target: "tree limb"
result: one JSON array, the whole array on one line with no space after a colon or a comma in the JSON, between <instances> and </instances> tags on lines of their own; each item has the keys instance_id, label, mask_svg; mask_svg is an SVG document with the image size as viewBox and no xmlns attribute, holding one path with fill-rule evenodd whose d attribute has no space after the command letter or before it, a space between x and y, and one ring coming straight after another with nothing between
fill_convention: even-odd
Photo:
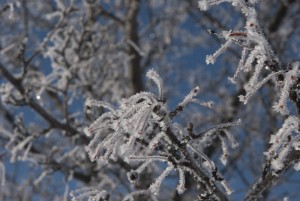
<instances>
[{"instance_id":1,"label":"tree limb","mask_svg":"<svg viewBox=\"0 0 300 201\"><path fill-rule=\"evenodd\" d=\"M24 98L27 104L36 112L48 122L49 122L49 124L55 128L61 129L67 131L69 135L74 135L80 132L71 126L67 124L63 123L60 122L47 111L31 97L30 97L26 94L26 90L23 86L22 84L22 80L15 78L1 63L0 66L0 73L15 87Z\"/></svg>"}]
</instances>

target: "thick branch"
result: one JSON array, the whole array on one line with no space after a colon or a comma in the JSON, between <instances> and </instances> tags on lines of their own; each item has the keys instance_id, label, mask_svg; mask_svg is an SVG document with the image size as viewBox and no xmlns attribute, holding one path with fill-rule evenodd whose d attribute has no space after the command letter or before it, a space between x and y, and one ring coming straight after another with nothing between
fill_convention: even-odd
<instances>
[{"instance_id":1,"label":"thick branch","mask_svg":"<svg viewBox=\"0 0 300 201\"><path fill-rule=\"evenodd\" d=\"M127 52L127 53L129 57L129 67L130 77L132 81L133 87L133 93L136 93L142 91L141 68L141 58L140 54L137 49L134 45L138 47L139 46L138 27L138 16L140 5L140 0L130 0L128 5L128 9L125 22L125 36L128 43Z\"/></svg>"}]
</instances>

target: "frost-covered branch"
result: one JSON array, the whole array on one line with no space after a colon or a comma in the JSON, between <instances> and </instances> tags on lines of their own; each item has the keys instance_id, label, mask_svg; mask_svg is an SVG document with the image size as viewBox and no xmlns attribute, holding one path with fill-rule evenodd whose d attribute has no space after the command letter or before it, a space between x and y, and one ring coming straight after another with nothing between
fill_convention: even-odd
<instances>
[{"instance_id":1,"label":"frost-covered branch","mask_svg":"<svg viewBox=\"0 0 300 201\"><path fill-rule=\"evenodd\" d=\"M293 101L299 113L299 104L298 91L297 87L299 83L299 62L292 63L292 68L283 70L280 61L263 34L257 18L257 13L254 4L258 1L232 0L200 0L198 6L203 10L207 10L210 6L217 5L223 2L229 2L235 7L239 8L246 17L246 24L244 30L232 31L225 31L217 35L226 40L224 45L212 55L208 56L206 60L207 64L215 62L216 58L228 48L231 44L237 44L243 48L240 61L234 76L230 80L235 83L240 72L252 72L248 81L244 86L245 94L239 96L241 102L247 103L250 97L260 88L271 79L281 89L279 101L272 108L281 115L291 115L288 106L288 100ZM270 147L266 153L266 163L263 170L262 176L254 186L248 192L246 200L257 200L261 195L263 191L269 188L274 181L294 163L298 164L299 156L298 150L299 138L299 117L293 116L288 116L280 130L276 134L271 136ZM297 169L297 165L294 167Z\"/></svg>"},{"instance_id":2,"label":"frost-covered branch","mask_svg":"<svg viewBox=\"0 0 300 201\"><path fill-rule=\"evenodd\" d=\"M108 161L109 159L116 160L119 158L129 163L138 163L143 162L141 166L136 170L128 174L129 181L134 182L139 178L139 174L148 166L156 161L167 163L168 167L163 172L149 188L150 192L157 194L164 179L173 169L178 170L179 174L179 186L177 187L178 193L184 193L184 172L191 174L199 185L201 194L199 196L200 200L205 198L215 200L227 200L226 194L230 194L231 191L224 179L218 171L216 166L204 153L198 154L207 144L207 142L214 139L213 133L220 130L225 129L238 123L227 123L219 125L203 134L199 140L189 134L185 128L181 127L171 119L176 115L173 111L171 116L163 96L162 85L162 80L154 70L150 70L147 75L151 79L155 82L159 90L159 97L149 92L142 92L134 95L126 99L122 99L120 106L116 108L109 104L99 101L89 100L86 102L87 106L101 106L109 110L104 113L93 123L85 130L86 135L93 138L87 148L91 160L95 161L100 159ZM195 87L184 99L177 107L183 108L188 102L199 102L194 98L199 92L199 87ZM222 137L224 154L221 160L226 161L224 157L228 157L227 136L230 142L234 139L226 130L227 135ZM217 183L224 187L225 193L217 187Z\"/></svg>"},{"instance_id":3,"label":"frost-covered branch","mask_svg":"<svg viewBox=\"0 0 300 201\"><path fill-rule=\"evenodd\" d=\"M198 0L198 8L193 0L152 1L130 0L62 0L46 1L24 0L6 0L0 7L1 24L0 45L0 200L64 200L108 200L113 201L158 200L240 200L243 195L248 200L287 200L287 197L298 199L300 193L294 192L290 182L300 169L299 148L300 77L299 72L299 18L300 8L296 0L277 1L239 0ZM214 70L200 67L197 59L202 59L203 51L212 53L206 57L207 64L219 64L221 68ZM209 12L200 12L199 7L205 11L214 6ZM216 42L222 44L214 50ZM283 189L274 193L278 186ZM258 181L252 185L253 179Z\"/></svg>"}]
</instances>

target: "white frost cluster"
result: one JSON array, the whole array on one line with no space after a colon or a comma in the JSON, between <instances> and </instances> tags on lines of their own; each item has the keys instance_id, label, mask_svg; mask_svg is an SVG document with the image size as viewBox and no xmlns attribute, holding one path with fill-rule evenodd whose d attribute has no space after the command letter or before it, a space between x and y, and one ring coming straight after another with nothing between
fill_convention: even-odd
<instances>
[{"instance_id":1,"label":"white frost cluster","mask_svg":"<svg viewBox=\"0 0 300 201\"><path fill-rule=\"evenodd\" d=\"M288 107L287 106L287 102L289 98L290 90L290 89L294 83L295 83L299 76L299 64L297 63L295 63L293 69L285 73L284 84L283 89L282 87L280 98L278 102L274 104L274 106L273 107L276 112L278 112L283 115L288 115L289 113Z\"/></svg>"},{"instance_id":2,"label":"white frost cluster","mask_svg":"<svg viewBox=\"0 0 300 201\"><path fill-rule=\"evenodd\" d=\"M162 96L162 81L158 75L154 70L150 70L147 75L150 78L156 83L159 89L160 97L156 97L154 94L147 92L141 92L121 101L120 107L116 109L111 104L100 101L91 100L87 100L86 105L90 107L93 106L106 108L109 111L102 115L93 123L89 127L84 129L85 134L90 137L93 137L87 148L87 150L92 161L94 161L99 158L107 159L109 158L115 160L120 156L127 160L133 155L139 155L148 153L148 149L153 150L164 136L163 133L169 123L168 110L166 104L160 99ZM153 136L152 134L158 125L162 131ZM147 143L146 150L144 147Z\"/></svg>"},{"instance_id":3,"label":"white frost cluster","mask_svg":"<svg viewBox=\"0 0 300 201\"><path fill-rule=\"evenodd\" d=\"M161 127L165 127L164 123L169 121L167 120L158 122L161 117L156 113L161 113L165 114L165 118L169 118L166 116L167 112L166 105L163 103L158 101L154 94L146 92L142 92L123 100L119 109L105 113L101 116L88 128L84 129L87 136L94 136L87 148L90 157L93 162L104 154L105 159L109 158L114 159L120 154L125 157L129 156L140 151L141 145L138 141L148 141L147 133L151 132L155 125L153 124L158 123ZM92 105L104 107L109 104L102 104L102 102L90 101Z\"/></svg>"},{"instance_id":4,"label":"white frost cluster","mask_svg":"<svg viewBox=\"0 0 300 201\"><path fill-rule=\"evenodd\" d=\"M281 129L275 134L271 136L270 141L271 146L267 152L265 154L271 166L272 170L277 171L278 171L282 170L284 166L284 162L288 154L292 149L299 150L300 150L300 146L299 139L300 141L299 128L299 121L297 117L295 116L289 116L285 121Z\"/></svg>"},{"instance_id":5,"label":"white frost cluster","mask_svg":"<svg viewBox=\"0 0 300 201\"><path fill-rule=\"evenodd\" d=\"M246 23L244 30L232 31L223 31L219 36L227 41L215 52L215 53L206 57L206 64L213 64L219 55L220 55L233 44L237 44L243 48L240 61L236 71L233 77L228 79L233 83L235 83L238 75L241 72L248 72L252 70L253 72L251 77L244 87L246 94L239 96L241 102L246 104L250 97L264 84L268 81L282 73L280 70L281 67L278 59L262 33L257 18L256 10L253 6L256 2L256 0L249 1L239 0L200 0L198 4L199 4L200 9L205 10L210 6L219 4L223 2L228 2L237 7L242 11L246 18ZM277 68L276 72L270 74L266 76L263 76L263 71L270 68L270 66Z\"/></svg>"}]
</instances>

